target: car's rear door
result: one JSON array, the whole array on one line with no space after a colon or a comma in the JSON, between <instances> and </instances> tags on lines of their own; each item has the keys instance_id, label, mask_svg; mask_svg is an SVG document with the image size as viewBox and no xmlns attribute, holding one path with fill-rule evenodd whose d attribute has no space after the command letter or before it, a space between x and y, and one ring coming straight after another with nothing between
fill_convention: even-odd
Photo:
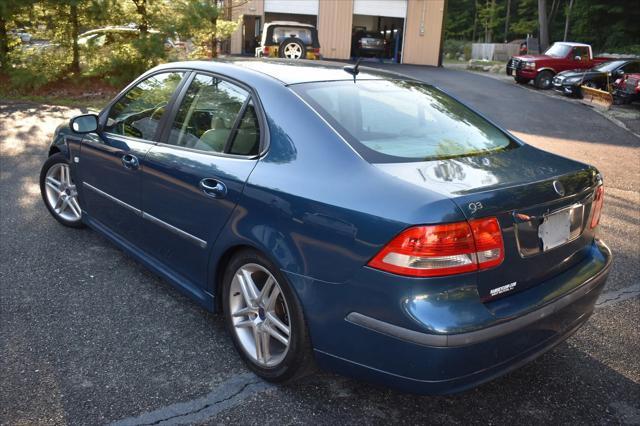
<instances>
[{"instance_id":1,"label":"car's rear door","mask_svg":"<svg viewBox=\"0 0 640 426\"><path fill-rule=\"evenodd\" d=\"M194 73L182 90L163 132L162 141L150 149L143 161L142 192L143 226L146 234L144 250L166 265L185 286L205 286L210 253L217 236L237 204L245 183L256 163L264 134L261 130L262 119L256 104L257 100L247 87L220 77L202 73Z\"/></svg>"},{"instance_id":2,"label":"car's rear door","mask_svg":"<svg viewBox=\"0 0 640 426\"><path fill-rule=\"evenodd\" d=\"M186 71L174 70L155 73L134 84L103 112L101 119L101 131L87 135L83 139L79 158L74 159L77 163L81 184L79 188L82 206L95 226L102 226L112 233L134 245L138 245L141 240L141 200L140 195L141 183L142 161L149 150L156 142L166 108L186 75Z\"/></svg>"}]
</instances>

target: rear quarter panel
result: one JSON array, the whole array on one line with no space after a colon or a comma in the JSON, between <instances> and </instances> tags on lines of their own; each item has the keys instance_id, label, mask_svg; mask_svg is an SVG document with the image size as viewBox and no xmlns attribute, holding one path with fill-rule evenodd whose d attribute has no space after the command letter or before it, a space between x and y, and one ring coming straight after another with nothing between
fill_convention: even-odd
<instances>
[{"instance_id":1,"label":"rear quarter panel","mask_svg":"<svg viewBox=\"0 0 640 426\"><path fill-rule=\"evenodd\" d=\"M261 158L248 180L242 198L219 239L211 273L216 274L217 264L226 250L238 245L247 245L262 251L282 270L324 281L337 283L344 282L360 270L375 253L395 235L412 224L449 222L464 220L464 216L454 203L445 197L390 176L362 159L302 101L289 89L281 85L269 85L257 88L266 113L270 135L270 147L265 156Z\"/></svg>"}]
</instances>

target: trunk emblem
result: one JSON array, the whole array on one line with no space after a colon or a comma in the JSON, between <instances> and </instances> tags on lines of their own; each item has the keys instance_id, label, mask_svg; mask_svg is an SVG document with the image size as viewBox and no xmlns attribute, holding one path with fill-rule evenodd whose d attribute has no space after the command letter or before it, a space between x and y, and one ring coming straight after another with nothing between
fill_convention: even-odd
<instances>
[{"instance_id":1,"label":"trunk emblem","mask_svg":"<svg viewBox=\"0 0 640 426\"><path fill-rule=\"evenodd\" d=\"M560 181L556 180L553 183L553 187L556 193L560 196L564 196L565 194L565 190L564 186Z\"/></svg>"}]
</instances>

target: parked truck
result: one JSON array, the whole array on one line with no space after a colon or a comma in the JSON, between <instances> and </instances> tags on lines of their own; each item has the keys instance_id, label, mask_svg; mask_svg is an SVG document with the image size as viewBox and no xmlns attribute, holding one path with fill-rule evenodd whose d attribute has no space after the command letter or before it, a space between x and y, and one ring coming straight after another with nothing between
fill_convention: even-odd
<instances>
[{"instance_id":1,"label":"parked truck","mask_svg":"<svg viewBox=\"0 0 640 426\"><path fill-rule=\"evenodd\" d=\"M515 81L520 84L526 84L533 80L535 86L540 89L548 89L552 87L552 80L555 74L566 70L581 69L589 69L598 64L613 59L602 57L593 57L592 49L590 45L581 43L567 42L555 42L544 54L538 55L529 55L513 56L508 62L506 68L507 75L514 76Z\"/></svg>"}]
</instances>

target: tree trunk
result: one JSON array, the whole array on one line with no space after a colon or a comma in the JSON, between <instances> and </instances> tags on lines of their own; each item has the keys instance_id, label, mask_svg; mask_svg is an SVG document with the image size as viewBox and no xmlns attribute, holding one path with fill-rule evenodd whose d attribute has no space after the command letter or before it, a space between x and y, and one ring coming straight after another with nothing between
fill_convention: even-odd
<instances>
[{"instance_id":1,"label":"tree trunk","mask_svg":"<svg viewBox=\"0 0 640 426\"><path fill-rule=\"evenodd\" d=\"M6 26L6 21L4 16L0 15L0 69L5 70L9 68L8 63L8 55L9 51L8 42L8 38Z\"/></svg>"},{"instance_id":2,"label":"tree trunk","mask_svg":"<svg viewBox=\"0 0 640 426\"><path fill-rule=\"evenodd\" d=\"M211 18L212 31L211 38L211 57L216 59L217 55L217 33L216 35L217 29L217 17L213 18Z\"/></svg>"},{"instance_id":3,"label":"tree trunk","mask_svg":"<svg viewBox=\"0 0 640 426\"><path fill-rule=\"evenodd\" d=\"M565 27L563 41L567 41L568 34L569 30L570 21L570 17L574 0L570 0L568 7L566 11Z\"/></svg>"},{"instance_id":4,"label":"tree trunk","mask_svg":"<svg viewBox=\"0 0 640 426\"><path fill-rule=\"evenodd\" d=\"M472 44L476 42L477 25L478 15L478 0L475 0L474 20L472 34L472 38L471 36Z\"/></svg>"},{"instance_id":5,"label":"tree trunk","mask_svg":"<svg viewBox=\"0 0 640 426\"><path fill-rule=\"evenodd\" d=\"M72 36L72 62L70 66L70 71L74 73L79 73L80 71L79 51L78 42L78 6L75 2L70 5L70 9L71 28Z\"/></svg>"},{"instance_id":6,"label":"tree trunk","mask_svg":"<svg viewBox=\"0 0 640 426\"><path fill-rule=\"evenodd\" d=\"M510 18L511 0L507 0L506 11L505 19L504 36L504 43L508 43L508 38L509 24Z\"/></svg>"},{"instance_id":7,"label":"tree trunk","mask_svg":"<svg viewBox=\"0 0 640 426\"><path fill-rule=\"evenodd\" d=\"M136 7L137 12L140 17L139 27L140 35L144 37L148 34L149 24L148 17L146 7L146 0L133 0Z\"/></svg>"},{"instance_id":8,"label":"tree trunk","mask_svg":"<svg viewBox=\"0 0 640 426\"><path fill-rule=\"evenodd\" d=\"M538 0L539 29L539 43L540 51L543 52L547 49L549 44L548 23L547 19L546 6L546 0Z\"/></svg>"}]
</instances>

